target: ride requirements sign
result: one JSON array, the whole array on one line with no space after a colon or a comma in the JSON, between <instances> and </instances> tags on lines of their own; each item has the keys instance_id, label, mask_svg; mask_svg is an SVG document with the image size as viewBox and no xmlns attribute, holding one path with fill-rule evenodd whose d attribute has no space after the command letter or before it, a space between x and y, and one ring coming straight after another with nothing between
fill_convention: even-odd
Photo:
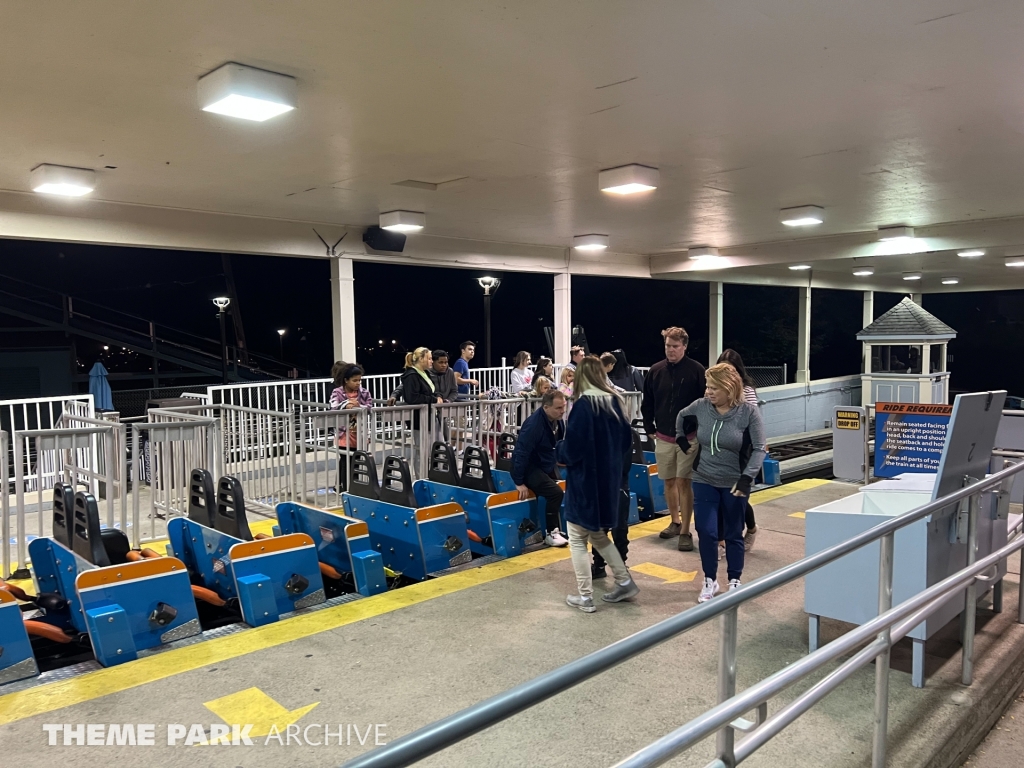
<instances>
[{"instance_id":1,"label":"ride requirements sign","mask_svg":"<svg viewBox=\"0 0 1024 768\"><path fill-rule=\"evenodd\" d=\"M908 472L937 473L953 406L940 404L888 403L876 403L875 455L874 476L890 478Z\"/></svg>"}]
</instances>

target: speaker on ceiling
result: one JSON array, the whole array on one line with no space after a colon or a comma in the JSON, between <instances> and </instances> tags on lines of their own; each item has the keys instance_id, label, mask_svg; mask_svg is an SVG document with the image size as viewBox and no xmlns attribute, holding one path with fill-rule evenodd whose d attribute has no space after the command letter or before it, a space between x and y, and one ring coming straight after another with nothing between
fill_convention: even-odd
<instances>
[{"instance_id":1,"label":"speaker on ceiling","mask_svg":"<svg viewBox=\"0 0 1024 768\"><path fill-rule=\"evenodd\" d=\"M378 226L369 226L363 234L363 242L370 248L377 251L402 252L406 241L406 235L401 233L388 231L383 229Z\"/></svg>"}]
</instances>

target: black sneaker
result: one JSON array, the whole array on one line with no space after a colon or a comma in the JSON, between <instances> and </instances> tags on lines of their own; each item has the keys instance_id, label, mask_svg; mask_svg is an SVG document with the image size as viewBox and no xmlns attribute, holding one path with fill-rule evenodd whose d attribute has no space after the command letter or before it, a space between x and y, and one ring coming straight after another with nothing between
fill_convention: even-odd
<instances>
[{"instance_id":1,"label":"black sneaker","mask_svg":"<svg viewBox=\"0 0 1024 768\"><path fill-rule=\"evenodd\" d=\"M593 579L603 579L607 577L607 571L605 566L599 566L591 565L591 574Z\"/></svg>"}]
</instances>

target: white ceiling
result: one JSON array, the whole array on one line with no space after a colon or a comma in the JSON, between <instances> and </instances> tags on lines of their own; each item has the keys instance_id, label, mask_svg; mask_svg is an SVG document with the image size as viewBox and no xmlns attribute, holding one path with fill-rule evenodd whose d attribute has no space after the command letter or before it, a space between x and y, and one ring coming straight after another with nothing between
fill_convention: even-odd
<instances>
[{"instance_id":1,"label":"white ceiling","mask_svg":"<svg viewBox=\"0 0 1024 768\"><path fill-rule=\"evenodd\" d=\"M52 0L46 3L5 3L0 28L0 204L0 235L124 243L126 222L141 230L143 214L101 201L165 209L164 224L137 241L156 245L192 211L361 228L394 207L425 211L432 248L472 255L487 248L457 245L468 241L508 244L502 257L529 269L520 247L565 248L576 233L607 232L629 274L648 256L707 243L739 258L721 280L776 281L795 277L777 263L799 250L816 263L812 279L851 282L849 256L863 253L877 225L945 226L931 245L940 251L962 242L1001 248L1024 244L1024 156L1024 4L1017 0L786 0L465 2L401 0L274 2L267 0L155 3ZM299 109L261 125L204 113L196 107L197 78L229 60L290 74L299 80ZM28 202L28 172L43 162L95 168L100 180L92 201ZM597 191L598 170L634 161L661 168L661 186L653 193L621 199ZM966 277L959 289L1024 286L1024 275L995 262L966 265L918 255L933 278L949 268ZM790 244L799 233L779 224L779 208L804 204L824 205L828 222L813 231L813 247ZM676 260L655 257L659 276L708 279ZM444 184L434 192L394 185L408 179ZM1010 218L986 244L986 228L974 222ZM105 228L54 221L104 218ZM278 243L238 250L293 252ZM297 249L322 254L318 240Z\"/></svg>"}]
</instances>

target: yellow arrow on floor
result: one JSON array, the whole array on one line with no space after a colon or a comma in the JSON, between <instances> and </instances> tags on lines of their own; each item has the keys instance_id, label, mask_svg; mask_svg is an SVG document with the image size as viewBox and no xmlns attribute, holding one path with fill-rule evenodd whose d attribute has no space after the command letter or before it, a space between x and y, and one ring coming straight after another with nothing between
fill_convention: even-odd
<instances>
[{"instance_id":1,"label":"yellow arrow on floor","mask_svg":"<svg viewBox=\"0 0 1024 768\"><path fill-rule=\"evenodd\" d=\"M249 737L267 736L275 725L278 732L284 732L288 725L295 723L319 704L318 702L293 710L289 710L258 688L254 687L204 703L204 706L229 725L253 725L252 729L247 733ZM230 736L226 736L221 739L214 740L214 743L221 741L230 742Z\"/></svg>"},{"instance_id":2,"label":"yellow arrow on floor","mask_svg":"<svg viewBox=\"0 0 1024 768\"><path fill-rule=\"evenodd\" d=\"M697 575L697 571L689 572L685 572L653 563L647 562L635 566L631 566L630 570L661 579L666 583L692 582Z\"/></svg>"}]
</instances>

